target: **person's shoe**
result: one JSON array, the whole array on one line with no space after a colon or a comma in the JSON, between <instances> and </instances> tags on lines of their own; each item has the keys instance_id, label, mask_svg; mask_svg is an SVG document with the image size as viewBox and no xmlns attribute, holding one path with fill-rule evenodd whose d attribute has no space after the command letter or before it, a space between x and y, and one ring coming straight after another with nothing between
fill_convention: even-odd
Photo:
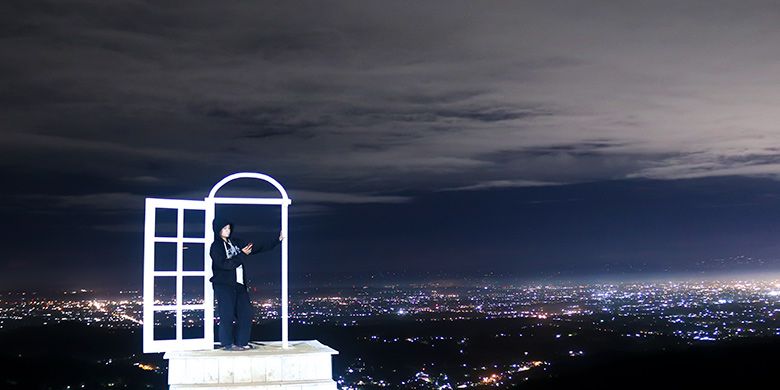
<instances>
[{"instance_id":1,"label":"person's shoe","mask_svg":"<svg viewBox=\"0 0 780 390\"><path fill-rule=\"evenodd\" d=\"M256 348L253 346L248 344L248 345L239 346L236 348L239 348L241 350L250 350Z\"/></svg>"},{"instance_id":2,"label":"person's shoe","mask_svg":"<svg viewBox=\"0 0 780 390\"><path fill-rule=\"evenodd\" d=\"M243 350L242 348L234 345L231 345L227 346L220 348L225 351L238 351Z\"/></svg>"}]
</instances>

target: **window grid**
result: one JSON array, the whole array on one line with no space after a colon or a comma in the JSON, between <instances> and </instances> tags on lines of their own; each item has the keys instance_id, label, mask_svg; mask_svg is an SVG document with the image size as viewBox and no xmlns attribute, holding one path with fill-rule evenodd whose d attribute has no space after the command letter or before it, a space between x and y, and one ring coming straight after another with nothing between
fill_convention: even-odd
<instances>
[{"instance_id":1,"label":"window grid","mask_svg":"<svg viewBox=\"0 0 780 390\"><path fill-rule=\"evenodd\" d=\"M144 324L148 321L151 326L144 328L144 352L159 352L171 350L190 349L201 349L210 348L213 342L213 326L209 326L209 321L213 322L213 315L208 315L210 309L213 313L213 304L208 304L209 294L204 290L203 303L199 304L185 304L183 298L184 277L199 277L206 290L207 271L184 271L184 248L186 244L204 244L204 253L198 254L205 257L205 249L206 237L185 237L185 227L184 220L185 210L191 210L206 213L206 204L202 201L163 199L147 199L146 212L147 223L146 227L145 272L145 282L150 284L144 291ZM153 313L172 310L175 314L175 338L159 340L154 340L154 328ZM176 243L176 271L158 271L154 270L156 253L155 243ZM177 211L176 218L176 236L158 237L157 230L156 211L160 209L172 209ZM183 333L184 321L183 317L184 311L200 312L203 316L204 336L195 339L185 338ZM154 296L155 292L155 281L156 277L175 277L175 301L171 304L156 300ZM207 230L204 221L204 232Z\"/></svg>"}]
</instances>

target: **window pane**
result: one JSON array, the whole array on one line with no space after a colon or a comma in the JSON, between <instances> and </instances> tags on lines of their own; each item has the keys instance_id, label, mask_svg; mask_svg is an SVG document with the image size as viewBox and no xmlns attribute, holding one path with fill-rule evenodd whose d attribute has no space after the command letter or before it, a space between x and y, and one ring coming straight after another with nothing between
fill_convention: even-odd
<instances>
[{"instance_id":1,"label":"window pane","mask_svg":"<svg viewBox=\"0 0 780 390\"><path fill-rule=\"evenodd\" d=\"M183 310L183 323L182 334L184 339L199 339L205 337L204 314L204 310Z\"/></svg>"},{"instance_id":2,"label":"window pane","mask_svg":"<svg viewBox=\"0 0 780 390\"><path fill-rule=\"evenodd\" d=\"M198 243L184 243L183 254L183 271L204 271L204 249L205 245Z\"/></svg>"},{"instance_id":3,"label":"window pane","mask_svg":"<svg viewBox=\"0 0 780 390\"><path fill-rule=\"evenodd\" d=\"M157 208L155 216L155 237L177 237L177 225L178 209Z\"/></svg>"},{"instance_id":4,"label":"window pane","mask_svg":"<svg viewBox=\"0 0 780 390\"><path fill-rule=\"evenodd\" d=\"M158 242L154 244L154 271L176 271L177 267L177 253L176 249L177 245L176 243L164 243Z\"/></svg>"},{"instance_id":5,"label":"window pane","mask_svg":"<svg viewBox=\"0 0 780 390\"><path fill-rule=\"evenodd\" d=\"M205 238L205 210L190 210L184 209L184 237L199 238Z\"/></svg>"},{"instance_id":6,"label":"window pane","mask_svg":"<svg viewBox=\"0 0 780 390\"><path fill-rule=\"evenodd\" d=\"M170 277L166 276L164 277L154 277L154 295L155 305L176 305L176 277Z\"/></svg>"},{"instance_id":7,"label":"window pane","mask_svg":"<svg viewBox=\"0 0 780 390\"><path fill-rule=\"evenodd\" d=\"M175 328L176 324L176 311L169 311L154 311L154 321L153 336L154 340L172 340L176 339L176 332Z\"/></svg>"},{"instance_id":8,"label":"window pane","mask_svg":"<svg viewBox=\"0 0 780 390\"><path fill-rule=\"evenodd\" d=\"M204 300L204 283L205 277L199 276L185 276L183 279L183 304L202 304Z\"/></svg>"}]
</instances>

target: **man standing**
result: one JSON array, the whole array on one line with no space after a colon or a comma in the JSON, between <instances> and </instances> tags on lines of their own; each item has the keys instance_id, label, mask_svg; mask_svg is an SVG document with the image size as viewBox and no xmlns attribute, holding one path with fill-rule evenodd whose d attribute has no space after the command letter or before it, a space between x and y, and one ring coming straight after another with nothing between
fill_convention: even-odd
<instances>
[{"instance_id":1,"label":"man standing","mask_svg":"<svg viewBox=\"0 0 780 390\"><path fill-rule=\"evenodd\" d=\"M222 348L226 350L237 350L252 349L249 344L251 329L252 310L246 283L244 268L244 262L248 256L268 251L276 247L284 238L280 233L278 240L274 239L262 245L246 244L238 238L230 238L234 227L231 222L215 219L213 223L215 238L210 248L213 276L211 280L217 302L217 309L220 320L219 325L219 338Z\"/></svg>"}]
</instances>

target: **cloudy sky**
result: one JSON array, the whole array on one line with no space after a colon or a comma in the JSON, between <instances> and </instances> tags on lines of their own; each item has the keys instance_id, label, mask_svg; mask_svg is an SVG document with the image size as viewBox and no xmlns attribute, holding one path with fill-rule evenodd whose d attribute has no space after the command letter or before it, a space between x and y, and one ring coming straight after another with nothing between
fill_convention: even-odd
<instances>
[{"instance_id":1,"label":"cloudy sky","mask_svg":"<svg viewBox=\"0 0 780 390\"><path fill-rule=\"evenodd\" d=\"M690 270L702 261L745 255L763 259L777 257L775 217L780 215L780 128L780 81L780 6L772 2L650 2L334 1L235 2L197 1L171 5L152 1L24 1L0 4L0 169L3 176L0 281L14 285L75 285L110 280L125 284L140 283L144 197L202 198L220 178L237 171L270 173L288 188L293 200L292 272L350 271L367 274L409 270L512 273L531 277L545 273ZM258 214L244 213L248 235L270 233Z\"/></svg>"}]
</instances>

